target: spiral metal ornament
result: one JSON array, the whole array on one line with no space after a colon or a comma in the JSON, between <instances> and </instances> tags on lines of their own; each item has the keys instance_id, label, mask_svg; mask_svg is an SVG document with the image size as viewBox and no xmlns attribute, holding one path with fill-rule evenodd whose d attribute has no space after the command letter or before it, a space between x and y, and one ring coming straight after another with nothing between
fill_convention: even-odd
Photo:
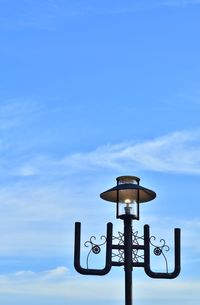
<instances>
[{"instance_id":1,"label":"spiral metal ornament","mask_svg":"<svg viewBox=\"0 0 200 305\"><path fill-rule=\"evenodd\" d=\"M99 254L101 250L100 246L98 245L96 245L92 247L92 252L95 254Z\"/></svg>"},{"instance_id":2,"label":"spiral metal ornament","mask_svg":"<svg viewBox=\"0 0 200 305\"><path fill-rule=\"evenodd\" d=\"M106 240L106 236L103 235L99 238L104 241L103 242L99 244L98 244L95 242L96 238L95 236L91 236L89 240L84 243L85 248L86 247L90 247L90 249L87 256L86 261L87 269L89 269L89 260L91 253L95 254L96 255L100 253L101 251L101 247L106 244L107 238Z\"/></svg>"},{"instance_id":3,"label":"spiral metal ornament","mask_svg":"<svg viewBox=\"0 0 200 305\"><path fill-rule=\"evenodd\" d=\"M162 253L162 249L160 247L156 247L153 252L155 252L153 253L157 256L160 256Z\"/></svg>"},{"instance_id":4,"label":"spiral metal ornament","mask_svg":"<svg viewBox=\"0 0 200 305\"><path fill-rule=\"evenodd\" d=\"M153 252L156 256L158 256L162 255L165 261L166 270L167 274L169 272L168 269L168 262L165 254L164 251L167 252L171 249L170 248L167 244L166 246L166 241L164 239L160 239L160 241L161 245L159 246L154 244L154 242L156 239L156 237L155 236L151 236L149 241L152 246L154 247Z\"/></svg>"}]
</instances>

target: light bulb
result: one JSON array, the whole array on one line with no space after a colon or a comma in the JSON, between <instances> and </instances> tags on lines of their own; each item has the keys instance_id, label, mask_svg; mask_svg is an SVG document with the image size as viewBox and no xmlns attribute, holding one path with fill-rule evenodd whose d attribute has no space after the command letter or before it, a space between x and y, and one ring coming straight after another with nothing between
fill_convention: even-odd
<instances>
[{"instance_id":1,"label":"light bulb","mask_svg":"<svg viewBox=\"0 0 200 305\"><path fill-rule=\"evenodd\" d=\"M124 200L124 203L127 204L128 207L131 203L131 200L128 198Z\"/></svg>"}]
</instances>

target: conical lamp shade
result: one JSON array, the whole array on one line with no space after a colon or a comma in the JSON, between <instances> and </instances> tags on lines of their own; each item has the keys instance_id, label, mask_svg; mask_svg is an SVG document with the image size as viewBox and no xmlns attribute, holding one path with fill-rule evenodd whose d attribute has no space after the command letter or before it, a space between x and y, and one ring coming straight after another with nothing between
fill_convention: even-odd
<instances>
[{"instance_id":1,"label":"conical lamp shade","mask_svg":"<svg viewBox=\"0 0 200 305\"><path fill-rule=\"evenodd\" d=\"M112 202L125 202L125 200L130 199L131 201L135 201L140 203L147 202L152 200L156 198L156 193L153 191L137 184L131 183L122 183L124 184L119 184L116 186L100 194L100 197L104 200Z\"/></svg>"}]
</instances>

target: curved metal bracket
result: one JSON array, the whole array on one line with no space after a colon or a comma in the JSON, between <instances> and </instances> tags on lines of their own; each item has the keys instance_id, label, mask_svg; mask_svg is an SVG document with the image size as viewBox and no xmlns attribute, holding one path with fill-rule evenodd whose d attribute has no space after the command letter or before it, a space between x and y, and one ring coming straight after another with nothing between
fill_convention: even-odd
<instances>
[{"instance_id":1,"label":"curved metal bracket","mask_svg":"<svg viewBox=\"0 0 200 305\"><path fill-rule=\"evenodd\" d=\"M144 268L147 275L152 278L175 279L179 274L181 269L180 264L180 247L181 243L180 238L181 230L178 228L177 227L174 231L175 245L174 258L174 262L175 268L174 266L174 271L170 273L166 272L167 273L159 272L154 272L151 270L150 263L150 240L149 225L145 225L144 228L144 250L145 248L144 254L145 268Z\"/></svg>"},{"instance_id":2,"label":"curved metal bracket","mask_svg":"<svg viewBox=\"0 0 200 305\"><path fill-rule=\"evenodd\" d=\"M75 226L75 239L74 258L74 266L77 271L78 272L85 275L103 275L107 274L110 270L112 266L112 236L113 226L111 222L107 223L106 251L106 260L105 267L102 269L96 269L82 268L80 264L80 252L81 232L81 223L76 221Z\"/></svg>"}]
</instances>

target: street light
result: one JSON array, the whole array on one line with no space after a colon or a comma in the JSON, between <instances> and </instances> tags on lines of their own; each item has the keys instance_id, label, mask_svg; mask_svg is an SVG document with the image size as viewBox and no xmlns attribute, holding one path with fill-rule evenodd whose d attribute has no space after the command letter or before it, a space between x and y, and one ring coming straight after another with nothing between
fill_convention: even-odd
<instances>
[{"instance_id":1,"label":"street light","mask_svg":"<svg viewBox=\"0 0 200 305\"><path fill-rule=\"evenodd\" d=\"M133 176L121 176L116 178L117 182L117 186L114 187L100 194L101 198L107 201L114 202L116 203L116 218L124 219L125 215L130 214L132 219L139 220L139 207L140 203L147 202L154 199L156 197L156 193L150 190L139 185L140 178Z\"/></svg>"},{"instance_id":2,"label":"street light","mask_svg":"<svg viewBox=\"0 0 200 305\"><path fill-rule=\"evenodd\" d=\"M174 231L175 244L174 255L174 271L169 273L167 260L164 252L169 250L169 248L166 244L164 239L160 239L161 245L155 245L155 237L150 235L149 225L144 225L144 234L138 237L138 233L133 231L132 222L134 220L139 220L140 216L140 204L146 202L153 200L156 196L155 192L139 185L140 178L133 176L121 176L116 179L118 184L114 187L100 194L100 197L105 200L116 203L116 218L122 219L124 224L124 231L117 236L114 236L112 231L113 227L112 223L107 223L107 235L101 237L104 237L104 242L97 244L95 241L96 237L92 236L89 240L85 242L85 246L90 246L90 250L87 257L87 267L85 268L81 267L80 260L81 223L76 221L75 228L75 238L74 261L75 268L80 274L97 275L104 275L108 273L112 266L124 266L125 276L125 305L132 305L132 273L133 267L143 267L148 276L154 278L172 279L177 277L180 272L180 229L176 228ZM91 253L99 254L104 243L106 246L106 252L105 267L102 269L90 269L89 267L88 260ZM157 256L163 255L166 267L166 272L155 272L151 270L150 261L150 248L153 248L153 253ZM118 241L117 245L114 241Z\"/></svg>"}]
</instances>

